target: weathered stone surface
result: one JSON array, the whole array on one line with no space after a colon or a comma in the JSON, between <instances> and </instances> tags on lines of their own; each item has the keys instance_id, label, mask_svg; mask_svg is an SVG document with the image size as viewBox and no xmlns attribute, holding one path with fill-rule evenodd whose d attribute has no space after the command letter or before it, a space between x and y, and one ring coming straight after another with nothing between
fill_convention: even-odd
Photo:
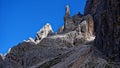
<instances>
[{"instance_id":1,"label":"weathered stone surface","mask_svg":"<svg viewBox=\"0 0 120 68\"><path fill-rule=\"evenodd\" d=\"M80 22L84 19L82 19L83 15L79 13L77 14L76 14L72 17L73 19L73 21L76 27L79 23L82 23Z\"/></svg>"},{"instance_id":2,"label":"weathered stone surface","mask_svg":"<svg viewBox=\"0 0 120 68\"><path fill-rule=\"evenodd\" d=\"M92 15L89 14L84 16L80 13L76 14L72 17L70 15L70 9L67 4L66 9L66 13L64 17L64 28L61 28L61 33L66 33L72 31L78 31L78 32L83 34L85 37L88 36L87 39L89 36L93 36L94 34L94 23ZM59 33L59 32L58 31L58 33Z\"/></svg>"},{"instance_id":3,"label":"weathered stone surface","mask_svg":"<svg viewBox=\"0 0 120 68\"><path fill-rule=\"evenodd\" d=\"M65 16L68 17L70 16L70 10L69 5L66 5L66 11Z\"/></svg>"},{"instance_id":4,"label":"weathered stone surface","mask_svg":"<svg viewBox=\"0 0 120 68\"><path fill-rule=\"evenodd\" d=\"M57 32L57 34L59 34L63 33L64 27L65 26L63 26L59 28Z\"/></svg>"},{"instance_id":5,"label":"weathered stone surface","mask_svg":"<svg viewBox=\"0 0 120 68\"><path fill-rule=\"evenodd\" d=\"M68 32L74 30L75 26L75 25L71 16L70 15L70 9L68 5L66 7L66 12L64 18L64 23L65 21L64 26L64 32Z\"/></svg>"},{"instance_id":6,"label":"weathered stone surface","mask_svg":"<svg viewBox=\"0 0 120 68\"><path fill-rule=\"evenodd\" d=\"M27 42L36 43L34 39L31 37L29 37L28 41L24 41Z\"/></svg>"},{"instance_id":7,"label":"weathered stone surface","mask_svg":"<svg viewBox=\"0 0 120 68\"><path fill-rule=\"evenodd\" d=\"M51 46L64 47L73 47L75 45L73 43L75 38L76 38L77 35L78 37L78 32L74 31L72 31L64 34L60 34L48 37L45 38L39 43L45 46Z\"/></svg>"},{"instance_id":8,"label":"weathered stone surface","mask_svg":"<svg viewBox=\"0 0 120 68\"><path fill-rule=\"evenodd\" d=\"M51 26L48 22L44 27L37 32L35 41L38 43L44 38L48 36L48 35L52 35L53 33L53 31Z\"/></svg>"},{"instance_id":9,"label":"weathered stone surface","mask_svg":"<svg viewBox=\"0 0 120 68\"><path fill-rule=\"evenodd\" d=\"M57 48L53 46L49 47L49 46L47 47L40 44L36 45L32 44L34 43L26 42L24 42L12 48L10 52L6 55L4 60L1 64L0 62L0 68L28 68L36 66L36 67L42 65L44 63L50 61L48 60L52 60L52 59L57 57L58 56L70 51L69 49L65 49Z\"/></svg>"},{"instance_id":10,"label":"weathered stone surface","mask_svg":"<svg viewBox=\"0 0 120 68\"><path fill-rule=\"evenodd\" d=\"M3 59L1 53L0 55L0 63Z\"/></svg>"},{"instance_id":11,"label":"weathered stone surface","mask_svg":"<svg viewBox=\"0 0 120 68\"><path fill-rule=\"evenodd\" d=\"M120 4L120 1L118 0L87 0L87 2L85 10L85 15L90 14L92 14L94 18L95 26L96 39L95 40L95 47L97 48L104 54L108 57L109 57L110 60L120 62L120 6L119 8Z\"/></svg>"},{"instance_id":12,"label":"weathered stone surface","mask_svg":"<svg viewBox=\"0 0 120 68\"><path fill-rule=\"evenodd\" d=\"M69 6L66 6L66 13L64 17L65 22L64 29L63 27L61 28L60 29L57 34L53 35L52 36L52 32L51 28L48 28L48 26L42 29L41 29L36 38L35 42L37 42L36 40L40 40L38 44L31 43L34 42L33 39L30 39L31 42L23 42L12 48L11 49L7 54L2 62L0 62L0 68L120 68L120 62L119 64L120 58L120 45L119 47L120 41L120 33L119 20L120 22L119 15L119 10L117 4L118 6L119 2L118 0L111 1L113 0L88 0L86 6L85 10L85 14L84 16L81 14L80 13L75 15L71 17L70 14L70 10ZM96 37L95 44L93 47L94 33L94 28L96 29L95 32ZM94 21L95 23L95 28L94 25ZM50 29L50 33L49 31Z\"/></svg>"},{"instance_id":13,"label":"weathered stone surface","mask_svg":"<svg viewBox=\"0 0 120 68\"><path fill-rule=\"evenodd\" d=\"M83 20L86 20L88 26L88 30L87 28L88 31L88 34L91 36L95 35L94 34L94 23L92 15L89 14L85 16L84 15Z\"/></svg>"}]
</instances>

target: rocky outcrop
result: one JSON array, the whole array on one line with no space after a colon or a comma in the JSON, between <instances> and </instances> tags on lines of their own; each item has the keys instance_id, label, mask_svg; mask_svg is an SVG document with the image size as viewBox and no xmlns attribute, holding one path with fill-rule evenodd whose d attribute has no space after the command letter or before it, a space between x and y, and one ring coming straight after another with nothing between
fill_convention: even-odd
<instances>
[{"instance_id":1,"label":"rocky outcrop","mask_svg":"<svg viewBox=\"0 0 120 68\"><path fill-rule=\"evenodd\" d=\"M120 1L118 0L87 0L87 2L85 10L85 15L90 14L92 14L94 18L95 26L95 32L96 36L95 43L95 47L97 48L105 55L109 58L109 60L117 62L120 62L120 7L119 7L120 5Z\"/></svg>"},{"instance_id":2,"label":"rocky outcrop","mask_svg":"<svg viewBox=\"0 0 120 68\"><path fill-rule=\"evenodd\" d=\"M66 7L66 13L64 18L65 22L65 23L64 27L61 27L57 33L58 34L54 34L50 25L51 24L47 24L41 29L37 32L35 40L34 39L30 37L28 41L25 41L10 49L10 51L5 55L5 59L0 63L0 68L51 68L49 67L58 68L63 68L68 67L66 68L73 67L74 67L75 64L73 64L78 62L76 60L80 57L86 54L91 53L91 45L85 45L94 40L92 37L94 37L93 34L93 27L94 29L93 23L94 23L91 15L89 15L83 16L83 15L79 13L75 15L72 18L70 15L70 9L68 5ZM72 62L69 61L71 60Z\"/></svg>"},{"instance_id":3,"label":"rocky outcrop","mask_svg":"<svg viewBox=\"0 0 120 68\"><path fill-rule=\"evenodd\" d=\"M36 39L29 38L29 40L21 43L16 46L15 46L6 54L4 58L0 63L0 68L120 68L120 62L119 64L120 58L120 51L119 53L120 48L119 45L120 41L119 36L120 32L119 27L119 9L115 9L120 7L116 6L120 3L119 2L118 0L113 1L109 0L88 0L86 6L85 11L85 15L83 15L79 13L74 15L75 16L70 16L70 9L68 5L66 7L66 12L64 18L64 26L60 28L58 32L55 34L54 34L50 25L48 24L44 26L41 30L37 32ZM94 39L94 33L96 36L95 42ZM95 29L95 34L94 31L94 27ZM93 44L94 41L94 46ZM94 25L95 23L95 27Z\"/></svg>"},{"instance_id":4,"label":"rocky outcrop","mask_svg":"<svg viewBox=\"0 0 120 68\"><path fill-rule=\"evenodd\" d=\"M59 28L57 32L57 34L59 34L63 33L64 27L65 26L63 26Z\"/></svg>"},{"instance_id":5,"label":"rocky outcrop","mask_svg":"<svg viewBox=\"0 0 120 68\"><path fill-rule=\"evenodd\" d=\"M73 21L71 16L70 15L70 9L68 5L66 7L66 12L64 18L64 23L65 21L64 26L64 32L68 32L74 30L75 26L75 25Z\"/></svg>"},{"instance_id":6,"label":"rocky outcrop","mask_svg":"<svg viewBox=\"0 0 120 68\"><path fill-rule=\"evenodd\" d=\"M94 36L94 23L93 18L90 14L83 16L80 12L77 14L75 14L72 18L70 15L70 9L68 5L66 7L66 12L64 18L64 27L61 28L58 33L66 33L72 31L77 31L87 39L88 38L92 36Z\"/></svg>"},{"instance_id":7,"label":"rocky outcrop","mask_svg":"<svg viewBox=\"0 0 120 68\"><path fill-rule=\"evenodd\" d=\"M48 36L48 35L52 35L53 33L53 31L51 26L48 22L44 27L37 32L35 41L38 43L44 38Z\"/></svg>"},{"instance_id":8,"label":"rocky outcrop","mask_svg":"<svg viewBox=\"0 0 120 68\"><path fill-rule=\"evenodd\" d=\"M60 48L52 46L48 46L50 45L48 43L47 46L45 46L41 44L33 44L29 42L24 42L22 43L21 43L11 49L11 50L5 57L4 61L0 64L0 68L32 68L30 67L34 68L38 67L47 62L52 60L60 55L67 54L69 52L70 52L71 49Z\"/></svg>"},{"instance_id":9,"label":"rocky outcrop","mask_svg":"<svg viewBox=\"0 0 120 68\"><path fill-rule=\"evenodd\" d=\"M49 46L61 47L70 48L68 47L73 47L76 45L73 43L78 41L75 41L76 37L80 36L78 35L80 34L76 31L72 31L64 34L59 34L52 36L44 38L40 43L41 44L45 46ZM84 41L82 42L81 43L81 44L86 42ZM82 37L84 36L79 35ZM82 38L81 40L83 40ZM50 45L48 45L48 44L49 44Z\"/></svg>"},{"instance_id":10,"label":"rocky outcrop","mask_svg":"<svg viewBox=\"0 0 120 68\"><path fill-rule=\"evenodd\" d=\"M35 39L31 38L33 37L28 37L30 38L26 41L25 39L24 42L29 42L35 44L41 43L39 42L44 38L48 36L54 35L51 25L48 23L40 29L37 33Z\"/></svg>"},{"instance_id":11,"label":"rocky outcrop","mask_svg":"<svg viewBox=\"0 0 120 68\"><path fill-rule=\"evenodd\" d=\"M0 55L0 63L3 59L1 53Z\"/></svg>"},{"instance_id":12,"label":"rocky outcrop","mask_svg":"<svg viewBox=\"0 0 120 68\"><path fill-rule=\"evenodd\" d=\"M24 42L27 42L36 43L34 39L32 37L28 37L30 38L26 41Z\"/></svg>"}]
</instances>

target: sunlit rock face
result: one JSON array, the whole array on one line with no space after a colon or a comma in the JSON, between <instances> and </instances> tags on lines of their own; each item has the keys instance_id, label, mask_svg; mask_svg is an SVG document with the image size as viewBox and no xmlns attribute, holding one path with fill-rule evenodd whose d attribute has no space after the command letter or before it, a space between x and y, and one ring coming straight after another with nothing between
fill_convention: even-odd
<instances>
[{"instance_id":1,"label":"sunlit rock face","mask_svg":"<svg viewBox=\"0 0 120 68\"><path fill-rule=\"evenodd\" d=\"M76 60L80 58L78 57L84 56L84 54L88 54L92 52L91 48L92 44L91 44L94 39L93 36L94 38L94 24L92 16L90 14L85 16L79 13L74 15L75 16L70 16L70 8L67 4L66 8L66 12L64 18L64 22L65 22L64 26L61 27L56 34L54 34L52 29L51 25L47 23L46 25L37 32L36 37L35 39L34 39L30 37L28 40L18 44L18 45L13 47L4 57L5 57L3 61L0 64L0 68L45 68L49 67L58 68L66 68L64 67L70 68L68 67L78 68L81 64L79 63L79 65L75 67L75 64L72 63L78 63ZM69 63L71 59L72 62L70 63ZM65 60L63 63L62 60ZM85 59L87 60L86 57ZM73 55L73 59L72 57ZM76 56L77 58L75 58ZM57 64L59 65L56 65Z\"/></svg>"},{"instance_id":2,"label":"sunlit rock face","mask_svg":"<svg viewBox=\"0 0 120 68\"><path fill-rule=\"evenodd\" d=\"M48 36L53 35L53 31L51 25L48 23L42 27L36 34L36 36L34 40L32 37L28 37L30 38L26 41L25 39L24 42L29 42L35 44L41 43L39 42L44 38Z\"/></svg>"},{"instance_id":3,"label":"sunlit rock face","mask_svg":"<svg viewBox=\"0 0 120 68\"><path fill-rule=\"evenodd\" d=\"M70 9L68 5L66 7L66 12L64 18L64 23L65 21L64 26L64 32L68 32L74 30L75 26L71 16L70 15Z\"/></svg>"},{"instance_id":4,"label":"sunlit rock face","mask_svg":"<svg viewBox=\"0 0 120 68\"><path fill-rule=\"evenodd\" d=\"M93 18L94 16L95 28L95 32L96 36L95 43L95 47L97 48L104 54L108 57L109 57L109 60L118 62L119 61L120 63L120 1L118 0L87 0L87 2L85 10L85 15L90 14L92 14Z\"/></svg>"},{"instance_id":5,"label":"sunlit rock face","mask_svg":"<svg viewBox=\"0 0 120 68\"><path fill-rule=\"evenodd\" d=\"M11 48L11 49L4 57L0 63L0 68L120 68L119 59L119 46L116 44L119 44L119 23L117 23L119 20L116 16L117 13L119 17L118 10L120 10L112 7L116 7L119 8L113 3L120 3L116 0L111 2L107 0L88 0L86 6L85 11L85 15L83 15L80 13L73 15L75 16L70 16L70 8L67 4L66 8L66 12L64 16L64 24L63 26L59 28L58 32L57 32L54 34L50 25L51 24L47 24L41 29L37 32L35 40L33 38L29 38L29 40L27 41L22 42L15 46ZM114 8L114 12L111 12L109 10L113 11ZM107 11L105 11L101 11L104 10L107 9ZM113 13L116 12L116 13L114 16ZM116 19L110 19L113 18L116 17ZM111 23L114 23L112 27ZM113 39L113 41L109 41L112 39ZM109 6L109 5L113 5L110 7ZM95 38L94 33L96 36L96 38ZM95 41L94 42L94 37L95 39ZM107 6L104 5L106 4ZM104 13L104 12L105 12L105 16ZM110 13L112 14L107 14ZM95 27L95 31L94 29ZM113 44L114 42L114 46Z\"/></svg>"},{"instance_id":6,"label":"sunlit rock face","mask_svg":"<svg viewBox=\"0 0 120 68\"><path fill-rule=\"evenodd\" d=\"M72 31L77 31L85 37L86 39L92 36L94 36L94 23L93 18L90 14L83 16L80 12L77 14L75 14L72 18L70 15L70 9L68 5L66 7L66 12L64 18L64 27L61 28L61 30L59 30L59 34L60 32L63 33L61 32L66 33Z\"/></svg>"},{"instance_id":7,"label":"sunlit rock face","mask_svg":"<svg viewBox=\"0 0 120 68\"><path fill-rule=\"evenodd\" d=\"M48 35L52 35L53 33L53 31L51 26L48 22L45 26L42 26L44 27L37 32L35 41L38 43L44 38L48 36Z\"/></svg>"}]
</instances>

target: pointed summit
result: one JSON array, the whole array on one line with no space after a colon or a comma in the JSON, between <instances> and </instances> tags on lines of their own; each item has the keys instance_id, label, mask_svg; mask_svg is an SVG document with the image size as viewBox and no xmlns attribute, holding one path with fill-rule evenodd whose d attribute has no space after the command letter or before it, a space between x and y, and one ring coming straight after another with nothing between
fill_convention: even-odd
<instances>
[{"instance_id":1,"label":"pointed summit","mask_svg":"<svg viewBox=\"0 0 120 68\"><path fill-rule=\"evenodd\" d=\"M40 41L41 40L49 35L53 33L53 31L51 25L48 23L40 29L37 33L35 41L39 43Z\"/></svg>"},{"instance_id":2,"label":"pointed summit","mask_svg":"<svg viewBox=\"0 0 120 68\"><path fill-rule=\"evenodd\" d=\"M70 10L69 5L66 5L66 11L65 16L70 16Z\"/></svg>"}]
</instances>

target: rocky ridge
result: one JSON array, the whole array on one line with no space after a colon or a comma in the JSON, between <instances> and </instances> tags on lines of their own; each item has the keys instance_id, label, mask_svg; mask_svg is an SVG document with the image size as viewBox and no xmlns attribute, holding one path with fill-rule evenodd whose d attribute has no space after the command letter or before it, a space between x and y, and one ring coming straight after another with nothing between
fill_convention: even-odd
<instances>
[{"instance_id":1,"label":"rocky ridge","mask_svg":"<svg viewBox=\"0 0 120 68\"><path fill-rule=\"evenodd\" d=\"M34 68L38 67L38 68L55 67L59 67L58 65L54 66L56 64L60 62L63 64L61 61L68 58L69 59L71 59L70 55L75 57L78 57L89 51L91 46L86 44L94 40L93 25L93 19L91 15L89 15L83 16L83 15L79 13L72 17L70 17L70 9L68 5L66 7L66 13L64 17L65 25L61 28L60 29L56 34L53 33L52 28L50 25L51 24L46 24L43 28L38 31L36 35L36 39L29 38L29 40L27 41L25 41L12 48L11 49L7 55L5 55L5 58L0 65L0 68ZM80 55L77 55L80 48L81 49L83 50L80 50ZM71 60L75 61L77 59L75 58ZM60 65L63 67L64 67L64 65ZM68 61L64 61L67 62L68 64ZM66 65L69 66L69 65L70 64ZM72 24L73 26L70 25ZM82 47L79 47L80 46ZM85 53L82 53L83 52ZM75 53L75 56L74 55Z\"/></svg>"},{"instance_id":2,"label":"rocky ridge","mask_svg":"<svg viewBox=\"0 0 120 68\"><path fill-rule=\"evenodd\" d=\"M112 48L108 47L106 47L105 42L102 41L106 41L106 37L108 39L115 36L110 34L111 37L108 38L105 32L103 36L102 34L101 36L101 32L107 29L104 28L106 27L101 27L102 26L100 25L105 26L107 25L105 24L101 24L101 22L107 23L109 26L108 22L104 22L104 20L100 18L108 17L107 18L107 20L109 20L109 16L103 15L105 17L99 17L99 14L104 11L101 11L101 6L102 6L109 2L108 0L87 0L87 2L85 10L85 15L83 15L80 13L73 15L75 16L70 16L70 8L67 4L66 8L66 12L64 18L64 26L63 26L59 29L57 33L53 33L51 26L48 24L43 27L40 31L38 31L35 39L30 38L29 40L18 44L18 45L13 47L4 57L5 57L0 63L0 68L120 68L119 60L119 46L115 44L116 45L111 47L115 48L118 47L118 49L114 50L112 50ZM115 58L110 59L111 54ZM111 43L116 43L118 44L120 42L113 42ZM119 31L117 31L115 33L119 34ZM120 29L118 27L114 27L114 28L118 28L118 30ZM117 2L112 2L115 3L120 3L116 1ZM110 44L106 46L111 46ZM117 55L117 57L115 56L113 54ZM95 42L94 43L94 38L95 38ZM116 12L119 10L115 10ZM103 28L101 30L100 27ZM95 37L94 34L95 36L96 34L96 39ZM117 34L116 37L117 35L119 39L119 37ZM108 12L110 11L108 10L107 10ZM108 42L110 42L109 39ZM102 44L100 42L101 40ZM120 22L115 22L118 23ZM119 61L114 61L117 60ZM95 31L94 29L95 27Z\"/></svg>"},{"instance_id":3,"label":"rocky ridge","mask_svg":"<svg viewBox=\"0 0 120 68\"><path fill-rule=\"evenodd\" d=\"M47 24L40 29L36 34L36 36L34 40L31 36L27 41L25 40L23 41L28 42L29 42L37 44L40 43L41 40L46 37L54 34L51 26L48 22Z\"/></svg>"}]
</instances>

